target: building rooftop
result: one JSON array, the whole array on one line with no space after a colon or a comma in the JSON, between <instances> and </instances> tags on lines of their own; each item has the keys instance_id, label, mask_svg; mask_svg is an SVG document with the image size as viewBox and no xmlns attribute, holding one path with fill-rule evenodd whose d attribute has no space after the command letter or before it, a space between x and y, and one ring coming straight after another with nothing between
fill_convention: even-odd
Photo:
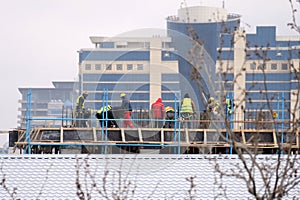
<instances>
[{"instance_id":1,"label":"building rooftop","mask_svg":"<svg viewBox=\"0 0 300 200\"><path fill-rule=\"evenodd\" d=\"M199 6L191 6L193 7L188 7L180 8L177 13L177 15L172 16L168 16L167 19L169 21L183 23L207 23L224 22L241 18L241 15L237 14L229 13L228 14L226 9L217 7Z\"/></svg>"},{"instance_id":2,"label":"building rooftop","mask_svg":"<svg viewBox=\"0 0 300 200\"><path fill-rule=\"evenodd\" d=\"M149 154L139 155L60 155L45 154L43 155L0 155L1 166L0 175L3 181L0 190L0 196L5 199L13 198L10 194L16 198L25 199L79 199L78 195L84 195L87 199L87 194L91 194L92 199L103 199L105 195L110 198L114 196L119 196L123 199L178 199L189 198L191 194L196 199L222 199L226 197L229 199L251 199L244 182L234 177L225 177L221 180L219 175L214 171L217 163L223 170L233 169L241 163L237 156L233 155L225 155L221 156L211 155L153 155ZM300 196L300 186L299 184L289 192L287 198L292 199ZM262 162L272 163L276 162L276 156L258 156L257 158ZM258 173L256 179L257 188L261 188L262 182ZM189 192L191 185L191 179L193 179L194 186L192 192Z\"/></svg>"}]
</instances>

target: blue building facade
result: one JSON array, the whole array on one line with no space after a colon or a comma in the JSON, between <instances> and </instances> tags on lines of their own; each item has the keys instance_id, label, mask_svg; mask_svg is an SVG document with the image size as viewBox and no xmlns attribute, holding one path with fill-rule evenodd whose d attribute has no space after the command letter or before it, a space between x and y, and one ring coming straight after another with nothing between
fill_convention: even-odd
<instances>
[{"instance_id":1,"label":"blue building facade","mask_svg":"<svg viewBox=\"0 0 300 200\"><path fill-rule=\"evenodd\" d=\"M245 103L245 114L244 118L247 120L253 120L258 119L263 121L273 119L272 113L275 112L278 114L278 118L284 120L296 120L299 116L299 106L297 102L299 90L299 78L297 70L299 67L299 51L300 43L299 38L290 36L276 36L276 26L262 26L256 28L256 33L252 34L245 34L245 55L243 59L243 66L245 79L243 83L239 83L242 88L246 91L243 96ZM225 57L229 58L225 61L233 63L235 59L231 42L234 35L224 35L223 54L222 59L224 63ZM236 74L232 70L232 73L227 73L225 78L229 87L226 89L234 91L234 87ZM290 127L286 123L285 128ZM265 127L270 127L270 125L265 125Z\"/></svg>"},{"instance_id":2,"label":"blue building facade","mask_svg":"<svg viewBox=\"0 0 300 200\"><path fill-rule=\"evenodd\" d=\"M81 49L79 55L79 72L80 91L85 90L92 94L87 101L88 105L95 109L100 108L105 100L114 105L120 105L119 95L123 92L128 93L135 109L149 109L150 105L160 96L163 100L165 105L174 105L174 99L179 101L184 93L190 93L196 103L198 112L205 110L208 98L212 96L221 101L226 97L231 98L235 105L240 105L235 108L235 120L257 120L259 114L265 119L270 119L272 115L270 111L280 113L280 118L291 119L291 108L298 107L296 100L297 96L293 95L298 88L297 74L290 68L299 64L299 38L277 36L275 26L257 27L256 33L247 33L240 27L241 15L228 13L224 8L197 6L179 9L177 15L167 17L167 37L139 38L113 38L91 37L91 41L96 47L92 49ZM104 91L107 91L107 97L104 96Z\"/></svg>"},{"instance_id":3,"label":"blue building facade","mask_svg":"<svg viewBox=\"0 0 300 200\"><path fill-rule=\"evenodd\" d=\"M74 81L52 81L54 87L49 88L45 87L41 88L18 88L21 95L21 99L19 100L20 106L19 110L20 114L18 117L18 127L24 129L26 126L27 106L30 104L31 109L31 115L30 116L34 119L30 122L32 127L43 127L54 126L71 125L71 121L67 121L57 120L55 119L67 118L71 118L73 110L73 92L77 85ZM31 102L28 102L28 95L31 95ZM43 118L45 120L39 120Z\"/></svg>"},{"instance_id":4,"label":"blue building facade","mask_svg":"<svg viewBox=\"0 0 300 200\"><path fill-rule=\"evenodd\" d=\"M217 49L222 41L221 35L225 33L232 33L240 27L240 15L234 14L228 14L225 9L219 8L197 6L197 7L181 8L176 16L169 16L167 19L168 36L172 37L173 42L172 45L182 55L190 55L192 50L192 54L196 54L198 53L193 51L195 45L191 43L189 45L188 39L182 39L181 33L182 34L200 43L201 45L207 53L203 56L204 61L209 69L209 73L198 71L202 75L201 86L204 89L199 89L199 85L194 80L189 81L198 97L203 96L199 101L200 112L205 109L207 100L210 96L214 96L213 89L209 89L208 86L211 85L204 77L209 76L213 79L216 79L212 77L216 74L215 65L219 55ZM179 72L187 79L191 80L191 72L193 68L193 64L190 64L193 59L193 55L189 56L182 56L185 58L179 60Z\"/></svg>"},{"instance_id":5,"label":"blue building facade","mask_svg":"<svg viewBox=\"0 0 300 200\"><path fill-rule=\"evenodd\" d=\"M291 36L276 36L276 26L263 26L257 27L256 33L246 33L240 26L240 15L227 13L223 8L203 7L180 8L177 15L168 17L167 20L168 36L172 37L174 48L183 55L188 53L193 48L193 44L186 45L179 39L178 35L183 34L197 41L206 50L208 58L203 58L211 61L207 67L211 70L212 74L217 74L220 79L216 79L211 82L204 81L202 85L205 89L206 99L210 96L218 97L220 102L225 96L229 97L234 101L236 106L235 119L243 121L246 120L268 120L272 119L272 112L276 112L280 119L290 120L299 118L299 106L296 99L298 99L299 81L298 73L296 72L299 67L299 60L300 38ZM188 79L193 68L189 59L183 59L179 61L179 72ZM213 82L219 92L215 93L207 86ZM195 91L199 90L199 86L191 80L193 87ZM203 78L208 75L199 71ZM200 107L205 108L204 102ZM201 92L197 96L201 96Z\"/></svg>"},{"instance_id":6,"label":"blue building facade","mask_svg":"<svg viewBox=\"0 0 300 200\"><path fill-rule=\"evenodd\" d=\"M158 37L140 38L111 38L91 37L91 41L95 44L95 49L81 49L79 55L79 72L80 91L86 91L90 94L86 101L86 105L91 108L96 110L107 103L113 106L121 106L120 94L124 92L131 101L134 110L148 110L152 103L158 98L162 98L165 105L173 105L179 93L178 59L175 50L169 47L172 38Z\"/></svg>"}]
</instances>

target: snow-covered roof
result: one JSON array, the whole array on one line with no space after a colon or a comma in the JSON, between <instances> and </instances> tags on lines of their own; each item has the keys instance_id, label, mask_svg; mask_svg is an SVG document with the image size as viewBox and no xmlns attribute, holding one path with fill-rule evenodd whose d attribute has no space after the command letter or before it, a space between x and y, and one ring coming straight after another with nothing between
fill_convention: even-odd
<instances>
[{"instance_id":1,"label":"snow-covered roof","mask_svg":"<svg viewBox=\"0 0 300 200\"><path fill-rule=\"evenodd\" d=\"M196 199L224 199L226 194L227 199L243 199L254 198L248 193L244 182L233 177L225 177L221 180L219 175L215 170L216 163L224 170L229 169L241 163L236 155L224 155L220 156L208 155L150 155L152 154L126 155L57 155L46 154L42 155L0 155L0 177L2 180L2 185L0 185L0 197L3 199L13 199L12 195L17 198L24 199L79 199L79 195L85 195L86 200L89 193L93 199L105 199L105 195L110 199L114 199L113 196L121 196L121 199L165 199L179 199L188 198L192 195ZM288 198L300 197L300 186L298 185L288 193ZM192 178L195 185L189 193ZM266 160L266 156L260 156L260 160ZM276 161L276 157L272 157L267 160ZM261 180L257 180L257 185L262 184Z\"/></svg>"}]
</instances>

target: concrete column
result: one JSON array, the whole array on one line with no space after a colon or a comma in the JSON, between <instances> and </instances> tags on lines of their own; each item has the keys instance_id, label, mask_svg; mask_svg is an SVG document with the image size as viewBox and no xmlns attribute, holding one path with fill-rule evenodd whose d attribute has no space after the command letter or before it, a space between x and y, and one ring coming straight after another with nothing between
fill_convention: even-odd
<instances>
[{"instance_id":1,"label":"concrete column","mask_svg":"<svg viewBox=\"0 0 300 200\"><path fill-rule=\"evenodd\" d=\"M295 117L295 119L299 119L299 102L298 102L300 98L300 96L295 95L299 92L296 90L291 90L290 105L291 110L290 119L293 120L293 117ZM294 113L294 116L293 115Z\"/></svg>"},{"instance_id":2,"label":"concrete column","mask_svg":"<svg viewBox=\"0 0 300 200\"><path fill-rule=\"evenodd\" d=\"M245 101L245 94L246 70L242 69L245 68L246 54L245 50L246 48L246 34L243 30L238 30L234 32L234 78L235 76L234 88L235 118L235 120L242 121L244 121L244 117ZM244 128L244 123L235 123L234 126L235 129L239 129Z\"/></svg>"},{"instance_id":3,"label":"concrete column","mask_svg":"<svg viewBox=\"0 0 300 200\"><path fill-rule=\"evenodd\" d=\"M162 41L160 37L153 37L150 42L150 67L149 65L150 71L150 105L160 97L161 97L161 85L162 79L161 81L162 68L161 70L162 64L161 66L162 60L161 54L162 48Z\"/></svg>"}]
</instances>

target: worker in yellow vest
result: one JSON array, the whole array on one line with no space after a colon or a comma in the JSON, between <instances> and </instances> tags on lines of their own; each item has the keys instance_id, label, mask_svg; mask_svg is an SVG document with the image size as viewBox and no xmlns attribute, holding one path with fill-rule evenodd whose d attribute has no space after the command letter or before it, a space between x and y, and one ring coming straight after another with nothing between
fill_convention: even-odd
<instances>
[{"instance_id":1,"label":"worker in yellow vest","mask_svg":"<svg viewBox=\"0 0 300 200\"><path fill-rule=\"evenodd\" d=\"M96 115L95 115L97 119L99 119L100 126L102 127L113 128L118 127L117 123L114 119L113 113L112 111L112 107L109 105L101 107L97 112Z\"/></svg>"},{"instance_id":2,"label":"worker in yellow vest","mask_svg":"<svg viewBox=\"0 0 300 200\"><path fill-rule=\"evenodd\" d=\"M193 124L191 120L195 119L194 118L195 112L195 105L194 103L190 97L188 93L187 92L184 96L183 100L181 101L181 105L180 112L182 119L183 119L185 128L193 128Z\"/></svg>"},{"instance_id":3,"label":"worker in yellow vest","mask_svg":"<svg viewBox=\"0 0 300 200\"><path fill-rule=\"evenodd\" d=\"M83 127L87 126L85 124L85 120L83 120L85 112L85 99L87 98L88 94L85 90L80 96L78 96L76 103L76 108L75 115L76 119L79 119L77 120L76 121L75 126L78 127Z\"/></svg>"}]
</instances>

